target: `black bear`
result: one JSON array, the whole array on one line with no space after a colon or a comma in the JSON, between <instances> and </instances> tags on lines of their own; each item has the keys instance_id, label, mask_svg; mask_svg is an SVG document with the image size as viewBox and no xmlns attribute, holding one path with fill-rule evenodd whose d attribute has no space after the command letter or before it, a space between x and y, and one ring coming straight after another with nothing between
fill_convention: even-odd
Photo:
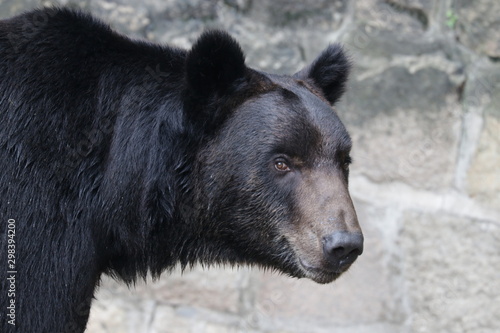
<instances>
[{"instance_id":1,"label":"black bear","mask_svg":"<svg viewBox=\"0 0 500 333\"><path fill-rule=\"evenodd\" d=\"M346 270L363 251L363 238L348 190L351 139L332 106L341 97L351 64L339 45L330 45L311 65L291 76L271 75L247 67L240 46L225 31L205 31L189 51L130 39L112 31L110 27L83 13L54 8L34 11L0 22L0 198L1 274L0 309L1 332L84 332L94 291L103 272L129 283L150 273L154 278L176 265L187 266L197 263L247 264L276 269L292 276L309 278L319 283L330 283Z\"/></svg>"}]
</instances>

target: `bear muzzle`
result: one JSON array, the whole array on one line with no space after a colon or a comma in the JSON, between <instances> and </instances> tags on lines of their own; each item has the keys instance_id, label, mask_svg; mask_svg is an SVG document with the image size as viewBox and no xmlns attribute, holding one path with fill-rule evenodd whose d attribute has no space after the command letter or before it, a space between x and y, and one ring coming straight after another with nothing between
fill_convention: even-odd
<instances>
[{"instance_id":1,"label":"bear muzzle","mask_svg":"<svg viewBox=\"0 0 500 333\"><path fill-rule=\"evenodd\" d=\"M334 280L347 270L363 252L364 237L358 221L355 209L347 188L347 184L341 173L335 172L315 171L304 175L304 179L297 192L297 200L299 208L299 222L294 225L293 236L288 238L293 247L300 266L306 277L320 283L327 283Z\"/></svg>"}]
</instances>

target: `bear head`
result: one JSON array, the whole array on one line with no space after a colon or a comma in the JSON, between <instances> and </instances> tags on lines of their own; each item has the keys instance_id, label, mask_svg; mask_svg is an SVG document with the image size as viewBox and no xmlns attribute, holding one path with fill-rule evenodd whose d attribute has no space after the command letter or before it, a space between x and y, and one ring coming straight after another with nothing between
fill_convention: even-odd
<instances>
[{"instance_id":1,"label":"bear head","mask_svg":"<svg viewBox=\"0 0 500 333\"><path fill-rule=\"evenodd\" d=\"M186 87L184 97L185 120L200 139L193 158L191 195L188 200L196 213L190 215L201 245L185 254L186 261L194 261L242 264L255 264L280 271L296 277L307 277L319 283L327 283L334 280L348 268L363 251L363 237L348 189L351 140L333 106L343 94L351 63L338 44L331 45L311 64L292 76L266 74L247 67L240 46L226 32L212 31L202 35L188 54L186 61Z\"/></svg>"}]
</instances>

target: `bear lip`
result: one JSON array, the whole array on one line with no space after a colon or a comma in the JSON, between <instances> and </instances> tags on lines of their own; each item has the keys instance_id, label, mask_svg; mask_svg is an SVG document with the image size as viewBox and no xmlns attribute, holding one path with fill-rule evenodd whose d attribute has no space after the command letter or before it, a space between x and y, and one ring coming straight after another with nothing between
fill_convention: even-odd
<instances>
[{"instance_id":1,"label":"bear lip","mask_svg":"<svg viewBox=\"0 0 500 333\"><path fill-rule=\"evenodd\" d=\"M312 266L306 262L299 258L299 263L305 274L305 277L309 278L318 283L328 283L333 281L339 277L347 269L338 269L334 270L328 269Z\"/></svg>"}]
</instances>

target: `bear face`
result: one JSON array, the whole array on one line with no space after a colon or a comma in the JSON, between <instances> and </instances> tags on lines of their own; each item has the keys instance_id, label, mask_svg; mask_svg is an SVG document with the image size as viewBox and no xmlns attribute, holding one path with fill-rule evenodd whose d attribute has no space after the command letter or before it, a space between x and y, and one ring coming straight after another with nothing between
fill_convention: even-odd
<instances>
[{"instance_id":1,"label":"bear face","mask_svg":"<svg viewBox=\"0 0 500 333\"><path fill-rule=\"evenodd\" d=\"M191 92L201 91L198 96L191 96L189 100L203 100L202 105L212 105L213 109L204 116L202 130L207 131L207 139L195 157L195 201L200 213L197 217L202 223L202 232L208 243L217 244L214 257L223 262L256 264L270 268L276 268L295 277L307 277L319 283L331 282L347 269L363 251L363 237L347 187L350 159L351 139L332 106L342 95L350 63L338 45L332 45L312 64L293 76L280 76L258 72L245 67L243 55L237 43L219 31L203 35L190 53L196 53L196 59L205 59L212 73L204 72L206 64L197 63L193 72ZM200 44L207 50L199 51ZM214 50L225 50L215 55ZM231 95L229 101L222 96Z\"/></svg>"}]
</instances>

